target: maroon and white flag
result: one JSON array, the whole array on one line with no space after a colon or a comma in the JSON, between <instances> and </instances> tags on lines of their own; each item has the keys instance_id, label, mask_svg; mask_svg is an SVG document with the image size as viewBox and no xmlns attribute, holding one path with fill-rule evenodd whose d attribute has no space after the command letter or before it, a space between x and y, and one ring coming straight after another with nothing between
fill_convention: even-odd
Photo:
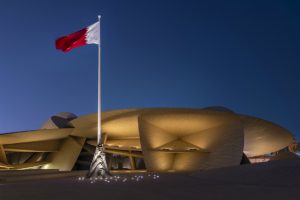
<instances>
[{"instance_id":1,"label":"maroon and white flag","mask_svg":"<svg viewBox=\"0 0 300 200\"><path fill-rule=\"evenodd\" d=\"M67 52L73 49L74 48L86 45L87 44L100 44L100 29L99 22L97 22L83 29L76 32L70 34L66 36L61 37L56 40L56 49L62 50L63 52Z\"/></svg>"}]
</instances>

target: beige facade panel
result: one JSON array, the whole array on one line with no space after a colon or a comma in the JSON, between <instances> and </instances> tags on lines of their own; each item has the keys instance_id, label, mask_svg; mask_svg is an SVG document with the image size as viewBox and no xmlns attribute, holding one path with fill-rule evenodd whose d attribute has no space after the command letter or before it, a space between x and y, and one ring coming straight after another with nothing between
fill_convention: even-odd
<instances>
[{"instance_id":1,"label":"beige facade panel","mask_svg":"<svg viewBox=\"0 0 300 200\"><path fill-rule=\"evenodd\" d=\"M83 146L86 139L84 138L74 137L70 136L67 138L62 142L60 150L57 152L53 153L49 156L47 160L48 160L49 164L43 166L43 169L58 169L61 171L71 171L81 151Z\"/></svg>"},{"instance_id":2,"label":"beige facade panel","mask_svg":"<svg viewBox=\"0 0 300 200\"><path fill-rule=\"evenodd\" d=\"M73 128L69 128L65 129L58 129L40 130L30 131L13 133L5 134L0 135L0 144L13 144L20 143L33 142L51 140L62 139L68 136L73 130Z\"/></svg>"},{"instance_id":3,"label":"beige facade panel","mask_svg":"<svg viewBox=\"0 0 300 200\"><path fill-rule=\"evenodd\" d=\"M7 164L8 164L6 153L5 153L3 145L0 145L0 163Z\"/></svg>"},{"instance_id":4,"label":"beige facade panel","mask_svg":"<svg viewBox=\"0 0 300 200\"><path fill-rule=\"evenodd\" d=\"M143 109L123 109L121 110L115 110L107 112L103 112L101 113L102 121L111 121L111 120L120 118L123 116L132 113L139 112ZM93 114L91 114L83 116L80 117L71 121L71 123L74 127L81 128L91 127L93 124L97 124L97 113Z\"/></svg>"},{"instance_id":5,"label":"beige facade panel","mask_svg":"<svg viewBox=\"0 0 300 200\"><path fill-rule=\"evenodd\" d=\"M6 169L6 170L10 169L15 170L32 169L37 167L41 167L49 163L50 162L36 162L32 163L26 163L14 165L0 163L0 170Z\"/></svg>"},{"instance_id":6,"label":"beige facade panel","mask_svg":"<svg viewBox=\"0 0 300 200\"><path fill-rule=\"evenodd\" d=\"M268 121L253 117L243 115L241 117L244 128L245 140L245 145L244 150L245 154L249 157L267 154L269 153L278 151L288 146L294 142L293 135L289 131L282 127Z\"/></svg>"},{"instance_id":7,"label":"beige facade panel","mask_svg":"<svg viewBox=\"0 0 300 200\"><path fill-rule=\"evenodd\" d=\"M91 139L95 139L97 136L97 124L93 124L91 127L81 128L74 128L74 129L70 134L70 135L78 137L85 137Z\"/></svg>"},{"instance_id":8,"label":"beige facade panel","mask_svg":"<svg viewBox=\"0 0 300 200\"><path fill-rule=\"evenodd\" d=\"M240 163L243 152L243 148L244 138L242 125L238 117L230 113L220 113L213 111L206 111L172 110L162 110L143 113L139 118L139 126L141 143L145 161L148 170L153 171L184 171L206 169L236 165Z\"/></svg>"},{"instance_id":9,"label":"beige facade panel","mask_svg":"<svg viewBox=\"0 0 300 200\"><path fill-rule=\"evenodd\" d=\"M61 143L61 139L57 140L52 140L33 142L22 143L12 144L7 144L3 145L5 151L22 152L54 152L58 151Z\"/></svg>"}]
</instances>

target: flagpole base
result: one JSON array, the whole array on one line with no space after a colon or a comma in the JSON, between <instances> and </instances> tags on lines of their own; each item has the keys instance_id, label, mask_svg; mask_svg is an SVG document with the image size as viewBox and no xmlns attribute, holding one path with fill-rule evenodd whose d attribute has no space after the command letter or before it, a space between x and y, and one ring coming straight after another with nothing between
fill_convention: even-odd
<instances>
[{"instance_id":1,"label":"flagpole base","mask_svg":"<svg viewBox=\"0 0 300 200\"><path fill-rule=\"evenodd\" d=\"M111 176L107 167L107 164L104 149L105 149L103 145L104 144L98 144L96 147L96 148L92 162L90 166L89 172L87 173L86 178L95 178L99 177L106 178Z\"/></svg>"}]
</instances>

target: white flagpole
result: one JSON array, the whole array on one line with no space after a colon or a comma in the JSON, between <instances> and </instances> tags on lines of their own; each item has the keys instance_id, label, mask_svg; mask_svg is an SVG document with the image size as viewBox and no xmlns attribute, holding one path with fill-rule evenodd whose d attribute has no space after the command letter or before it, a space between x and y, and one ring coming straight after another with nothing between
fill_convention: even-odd
<instances>
[{"instance_id":1,"label":"white flagpole","mask_svg":"<svg viewBox=\"0 0 300 200\"><path fill-rule=\"evenodd\" d=\"M106 159L104 149L104 144L101 144L101 25L101 17L99 14L98 18L99 24L99 34L98 55L98 103L97 124L97 144L92 162L90 168L90 169L87 175L86 174L87 178L96 177L100 176L101 177L109 177L110 175L109 171L107 167Z\"/></svg>"},{"instance_id":2,"label":"white flagpole","mask_svg":"<svg viewBox=\"0 0 300 200\"><path fill-rule=\"evenodd\" d=\"M99 36L98 53L98 119L97 140L97 144L99 145L101 142L101 17L102 16L98 15L99 27Z\"/></svg>"}]
</instances>

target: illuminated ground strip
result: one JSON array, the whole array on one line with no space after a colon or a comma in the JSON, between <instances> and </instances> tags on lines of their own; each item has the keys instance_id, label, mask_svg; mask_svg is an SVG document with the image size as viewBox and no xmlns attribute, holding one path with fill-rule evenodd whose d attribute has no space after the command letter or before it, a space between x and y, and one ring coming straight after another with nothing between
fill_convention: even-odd
<instances>
[{"instance_id":1,"label":"illuminated ground strip","mask_svg":"<svg viewBox=\"0 0 300 200\"><path fill-rule=\"evenodd\" d=\"M93 178L80 177L79 176L78 181L88 181L92 184L98 182L104 182L108 183L115 182L123 182L132 181L136 182L144 180L144 177L154 179L152 180L156 180L159 179L159 175L155 174L148 174L146 175L136 175L123 177L118 175L108 177L104 178L100 177L91 177Z\"/></svg>"}]
</instances>

